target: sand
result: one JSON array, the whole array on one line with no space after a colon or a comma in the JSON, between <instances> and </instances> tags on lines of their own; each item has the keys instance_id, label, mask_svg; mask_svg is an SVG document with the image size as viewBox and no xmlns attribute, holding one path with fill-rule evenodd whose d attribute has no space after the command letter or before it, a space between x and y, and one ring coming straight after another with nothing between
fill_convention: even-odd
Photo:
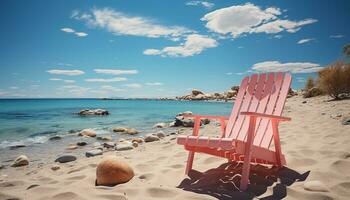
<instances>
[{"instance_id":1,"label":"sand","mask_svg":"<svg viewBox=\"0 0 350 200\"><path fill-rule=\"evenodd\" d=\"M199 199L305 199L317 200L322 199L348 199L350 192L350 126L341 124L341 116L350 114L350 100L336 101L331 101L326 97L318 97L306 99L296 96L287 100L284 115L292 118L292 122L287 122L280 125L280 133L282 150L286 157L288 167L280 170L260 165L253 166L252 171L253 176L251 188L246 192L239 192L234 185L239 182L240 164L235 162L227 163L227 160L202 154L195 154L194 167L195 171L190 172L190 180L184 173L186 163L187 153L182 146L176 144L176 135L170 135L159 141L143 144L132 150L120 152L113 151L105 153L101 156L89 158L80 158L76 161L60 165L60 169L56 171L50 169L56 163L40 164L31 164L27 166L15 168L9 167L0 170L0 199L52 199L56 200L79 199ZM95 179L96 167L100 161L109 156L116 157L129 163L135 171L135 176L130 182L112 187L95 186ZM214 121L200 129L203 135L212 135L219 134L219 128ZM191 129L181 129L179 134L190 134ZM302 103L305 99L308 103Z\"/></svg>"}]
</instances>

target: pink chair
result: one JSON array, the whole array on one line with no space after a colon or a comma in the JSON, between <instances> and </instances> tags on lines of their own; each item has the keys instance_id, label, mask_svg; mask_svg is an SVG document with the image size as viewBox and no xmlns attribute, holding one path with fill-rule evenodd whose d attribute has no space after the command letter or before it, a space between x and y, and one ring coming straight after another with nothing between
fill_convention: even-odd
<instances>
[{"instance_id":1,"label":"pink chair","mask_svg":"<svg viewBox=\"0 0 350 200\"><path fill-rule=\"evenodd\" d=\"M240 190L246 190L249 180L250 162L257 163L274 165L281 167L286 164L285 158L281 151L278 127L279 122L288 121L292 119L281 116L291 82L291 75L287 73L272 73L254 74L249 77L245 77L242 81L230 117L215 116L188 115L184 117L194 118L195 122L192 135L188 136L177 136L177 143L184 146L185 149L189 151L186 170L186 175L191 170L195 151L225 158L231 161L243 161L242 175L240 186ZM202 118L216 119L220 121L222 134L217 138L211 138L207 136L199 136L199 132L200 122ZM274 142L274 151L269 149L273 140Z\"/></svg>"}]
</instances>

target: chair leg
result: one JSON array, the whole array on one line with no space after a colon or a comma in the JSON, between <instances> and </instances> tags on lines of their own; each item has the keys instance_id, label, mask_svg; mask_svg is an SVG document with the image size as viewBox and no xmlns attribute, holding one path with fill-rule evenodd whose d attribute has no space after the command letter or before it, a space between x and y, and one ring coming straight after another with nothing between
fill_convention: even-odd
<instances>
[{"instance_id":1,"label":"chair leg","mask_svg":"<svg viewBox=\"0 0 350 200\"><path fill-rule=\"evenodd\" d=\"M194 151L190 151L188 157L187 161L187 165L185 173L187 176L192 169L192 167L194 156L195 151L194 153Z\"/></svg>"},{"instance_id":2,"label":"chair leg","mask_svg":"<svg viewBox=\"0 0 350 200\"><path fill-rule=\"evenodd\" d=\"M240 185L240 189L241 191L245 191L247 188L249 180L250 167L251 155L251 147L253 143L254 136L255 130L256 121L256 117L250 117L249 124L248 135L247 140L245 146L244 162L243 164L241 181Z\"/></svg>"}]
</instances>

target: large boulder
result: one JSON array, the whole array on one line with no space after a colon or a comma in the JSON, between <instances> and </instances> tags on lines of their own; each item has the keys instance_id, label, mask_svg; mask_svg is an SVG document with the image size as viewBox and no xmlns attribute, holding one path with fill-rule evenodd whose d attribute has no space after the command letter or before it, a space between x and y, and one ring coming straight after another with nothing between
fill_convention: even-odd
<instances>
[{"instance_id":1,"label":"large boulder","mask_svg":"<svg viewBox=\"0 0 350 200\"><path fill-rule=\"evenodd\" d=\"M208 97L206 95L202 94L199 94L197 95L193 97L192 96L192 100L208 100Z\"/></svg>"},{"instance_id":2,"label":"large boulder","mask_svg":"<svg viewBox=\"0 0 350 200\"><path fill-rule=\"evenodd\" d=\"M193 89L192 91L192 95L195 96L200 95L198 94L202 94L204 93L196 89Z\"/></svg>"},{"instance_id":3,"label":"large boulder","mask_svg":"<svg viewBox=\"0 0 350 200\"><path fill-rule=\"evenodd\" d=\"M96 173L96 185L110 186L114 186L118 184L125 183L132 179L134 177L134 173L132 168L125 162L119 160L115 158L109 158L104 160L97 166Z\"/></svg>"},{"instance_id":4,"label":"large boulder","mask_svg":"<svg viewBox=\"0 0 350 200\"><path fill-rule=\"evenodd\" d=\"M22 155L18 157L17 157L11 165L11 167L17 167L24 166L29 164L29 160L27 156L23 155Z\"/></svg>"},{"instance_id":5,"label":"large boulder","mask_svg":"<svg viewBox=\"0 0 350 200\"><path fill-rule=\"evenodd\" d=\"M83 129L83 130L79 132L79 136L94 137L96 137L96 132L92 129Z\"/></svg>"},{"instance_id":6,"label":"large boulder","mask_svg":"<svg viewBox=\"0 0 350 200\"><path fill-rule=\"evenodd\" d=\"M229 98L235 97L237 95L237 91L235 90L231 90L226 92L226 97Z\"/></svg>"},{"instance_id":7,"label":"large boulder","mask_svg":"<svg viewBox=\"0 0 350 200\"><path fill-rule=\"evenodd\" d=\"M231 89L232 91L236 91L238 94L239 89L239 86L232 86Z\"/></svg>"},{"instance_id":8,"label":"large boulder","mask_svg":"<svg viewBox=\"0 0 350 200\"><path fill-rule=\"evenodd\" d=\"M92 110L88 109L83 109L85 110L81 110L78 114L82 116L91 115L109 115L109 112L107 110L99 109Z\"/></svg>"},{"instance_id":9,"label":"large boulder","mask_svg":"<svg viewBox=\"0 0 350 200\"><path fill-rule=\"evenodd\" d=\"M194 114L190 111L184 111L186 112L179 113L175 116L178 116L188 115L192 115Z\"/></svg>"}]
</instances>

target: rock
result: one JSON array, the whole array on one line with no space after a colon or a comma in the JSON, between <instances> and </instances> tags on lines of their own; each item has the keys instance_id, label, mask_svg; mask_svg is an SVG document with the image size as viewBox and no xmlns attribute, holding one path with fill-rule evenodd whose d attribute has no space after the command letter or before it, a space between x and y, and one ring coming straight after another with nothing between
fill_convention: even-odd
<instances>
[{"instance_id":1,"label":"rock","mask_svg":"<svg viewBox=\"0 0 350 200\"><path fill-rule=\"evenodd\" d=\"M237 91L233 90L229 91L226 92L226 97L229 98L235 97L237 95Z\"/></svg>"},{"instance_id":2,"label":"rock","mask_svg":"<svg viewBox=\"0 0 350 200\"><path fill-rule=\"evenodd\" d=\"M78 148L78 146L76 145L71 145L73 144L69 145L66 149L67 150L74 150Z\"/></svg>"},{"instance_id":3,"label":"rock","mask_svg":"<svg viewBox=\"0 0 350 200\"><path fill-rule=\"evenodd\" d=\"M126 132L127 134L132 135L138 134L138 131L136 129L130 128L132 129L128 129Z\"/></svg>"},{"instance_id":4,"label":"rock","mask_svg":"<svg viewBox=\"0 0 350 200\"><path fill-rule=\"evenodd\" d=\"M109 115L109 112L107 110L99 109L92 110L88 109L84 109L86 110L81 110L78 114L83 116L88 115Z\"/></svg>"},{"instance_id":5,"label":"rock","mask_svg":"<svg viewBox=\"0 0 350 200\"><path fill-rule=\"evenodd\" d=\"M127 130L127 128L123 127L115 127L114 129L113 127L113 132L126 132Z\"/></svg>"},{"instance_id":6,"label":"rock","mask_svg":"<svg viewBox=\"0 0 350 200\"><path fill-rule=\"evenodd\" d=\"M142 143L145 141L141 138L133 138L132 141L132 143L136 142L138 143Z\"/></svg>"},{"instance_id":7,"label":"rock","mask_svg":"<svg viewBox=\"0 0 350 200\"><path fill-rule=\"evenodd\" d=\"M231 89L233 91L237 91L238 93L239 89L239 86L232 86Z\"/></svg>"},{"instance_id":8,"label":"rock","mask_svg":"<svg viewBox=\"0 0 350 200\"><path fill-rule=\"evenodd\" d=\"M114 186L118 184L125 183L132 179L134 177L134 173L132 168L125 162L118 160L115 158L109 158L104 160L97 166L96 173L96 185L110 186Z\"/></svg>"},{"instance_id":9,"label":"rock","mask_svg":"<svg viewBox=\"0 0 350 200\"><path fill-rule=\"evenodd\" d=\"M186 112L179 113L175 116L178 116L188 115L192 115L194 114L190 111L184 111Z\"/></svg>"},{"instance_id":10,"label":"rock","mask_svg":"<svg viewBox=\"0 0 350 200\"><path fill-rule=\"evenodd\" d=\"M156 136L160 138L164 138L166 136L164 132L162 131L160 131L156 133Z\"/></svg>"},{"instance_id":11,"label":"rock","mask_svg":"<svg viewBox=\"0 0 350 200\"><path fill-rule=\"evenodd\" d=\"M145 136L145 142L152 142L160 140L159 139L159 137L155 135L149 134Z\"/></svg>"},{"instance_id":12,"label":"rock","mask_svg":"<svg viewBox=\"0 0 350 200\"><path fill-rule=\"evenodd\" d=\"M132 142L128 141L123 141L125 142L119 143L117 144L116 149L117 151L121 151L130 150L134 148Z\"/></svg>"},{"instance_id":13,"label":"rock","mask_svg":"<svg viewBox=\"0 0 350 200\"><path fill-rule=\"evenodd\" d=\"M113 142L107 142L103 143L103 146L106 148L114 148L115 147L115 143Z\"/></svg>"},{"instance_id":14,"label":"rock","mask_svg":"<svg viewBox=\"0 0 350 200\"><path fill-rule=\"evenodd\" d=\"M11 167L17 167L24 166L29 164L29 160L27 156L23 155L22 155L18 157L17 157L11 165Z\"/></svg>"},{"instance_id":15,"label":"rock","mask_svg":"<svg viewBox=\"0 0 350 200\"><path fill-rule=\"evenodd\" d=\"M100 149L94 149L87 151L85 154L86 157L92 157L100 155L104 154L102 153L104 152Z\"/></svg>"},{"instance_id":16,"label":"rock","mask_svg":"<svg viewBox=\"0 0 350 200\"><path fill-rule=\"evenodd\" d=\"M318 181L309 181L305 183L304 184L303 186L305 190L319 192L326 192L330 191L328 189L322 182Z\"/></svg>"},{"instance_id":17,"label":"rock","mask_svg":"<svg viewBox=\"0 0 350 200\"><path fill-rule=\"evenodd\" d=\"M26 145L24 143L20 142L16 142L12 144L9 148L10 150L14 150L20 148L26 147Z\"/></svg>"},{"instance_id":18,"label":"rock","mask_svg":"<svg viewBox=\"0 0 350 200\"><path fill-rule=\"evenodd\" d=\"M175 127L176 126L176 122L174 121L175 122L170 122L169 125L169 127Z\"/></svg>"},{"instance_id":19,"label":"rock","mask_svg":"<svg viewBox=\"0 0 350 200\"><path fill-rule=\"evenodd\" d=\"M29 186L25 189L28 190L29 190L36 187L41 186L37 184L33 184ZM16 198L15 197L15 199L16 199Z\"/></svg>"},{"instance_id":20,"label":"rock","mask_svg":"<svg viewBox=\"0 0 350 200\"><path fill-rule=\"evenodd\" d=\"M84 130L80 131L79 136L85 136L92 137L96 137L96 132L94 130L90 129L82 129Z\"/></svg>"},{"instance_id":21,"label":"rock","mask_svg":"<svg viewBox=\"0 0 350 200\"><path fill-rule=\"evenodd\" d=\"M210 119L204 118L205 119L201 119L201 124L202 124L206 125L210 123Z\"/></svg>"},{"instance_id":22,"label":"rock","mask_svg":"<svg viewBox=\"0 0 350 200\"><path fill-rule=\"evenodd\" d=\"M75 156L71 155L64 155L62 156L61 156L55 160L55 162L64 163L75 161L77 158Z\"/></svg>"},{"instance_id":23,"label":"rock","mask_svg":"<svg viewBox=\"0 0 350 200\"><path fill-rule=\"evenodd\" d=\"M97 149L98 148L99 148L103 149L102 144L98 142L94 142L93 145L93 147Z\"/></svg>"},{"instance_id":24,"label":"rock","mask_svg":"<svg viewBox=\"0 0 350 200\"><path fill-rule=\"evenodd\" d=\"M287 98L293 97L293 96L297 95L297 92L295 91L291 88L289 88L287 96Z\"/></svg>"},{"instance_id":25,"label":"rock","mask_svg":"<svg viewBox=\"0 0 350 200\"><path fill-rule=\"evenodd\" d=\"M197 95L193 97L192 96L192 100L207 100L208 99L206 95L202 94L199 94Z\"/></svg>"},{"instance_id":26,"label":"rock","mask_svg":"<svg viewBox=\"0 0 350 200\"><path fill-rule=\"evenodd\" d=\"M187 127L194 127L194 119L190 118L186 118L182 120L182 126Z\"/></svg>"},{"instance_id":27,"label":"rock","mask_svg":"<svg viewBox=\"0 0 350 200\"><path fill-rule=\"evenodd\" d=\"M344 116L341 122L343 126L344 125L350 125L350 116Z\"/></svg>"},{"instance_id":28,"label":"rock","mask_svg":"<svg viewBox=\"0 0 350 200\"><path fill-rule=\"evenodd\" d=\"M112 140L112 136L99 136L95 139L99 140L106 141L111 141Z\"/></svg>"},{"instance_id":29,"label":"rock","mask_svg":"<svg viewBox=\"0 0 350 200\"><path fill-rule=\"evenodd\" d=\"M203 96L203 92L200 91L196 89L193 89L192 91L192 95L196 96L202 94Z\"/></svg>"},{"instance_id":30,"label":"rock","mask_svg":"<svg viewBox=\"0 0 350 200\"><path fill-rule=\"evenodd\" d=\"M137 146L138 148L139 143L135 141L133 143L132 141L132 146L136 148Z\"/></svg>"},{"instance_id":31,"label":"rock","mask_svg":"<svg viewBox=\"0 0 350 200\"><path fill-rule=\"evenodd\" d=\"M304 92L303 96L304 98L308 98L318 96L323 94L323 91L321 89L314 87Z\"/></svg>"},{"instance_id":32,"label":"rock","mask_svg":"<svg viewBox=\"0 0 350 200\"><path fill-rule=\"evenodd\" d=\"M61 140L63 138L60 136L55 135L57 136L53 136L48 139L51 141Z\"/></svg>"},{"instance_id":33,"label":"rock","mask_svg":"<svg viewBox=\"0 0 350 200\"><path fill-rule=\"evenodd\" d=\"M158 123L154 125L153 128L165 128L166 127L166 123Z\"/></svg>"},{"instance_id":34,"label":"rock","mask_svg":"<svg viewBox=\"0 0 350 200\"><path fill-rule=\"evenodd\" d=\"M81 141L82 142L77 142L78 147L79 146L83 146L87 145L87 142Z\"/></svg>"},{"instance_id":35,"label":"rock","mask_svg":"<svg viewBox=\"0 0 350 200\"><path fill-rule=\"evenodd\" d=\"M51 170L55 171L60 169L60 166L58 165L53 165L52 167L51 165Z\"/></svg>"},{"instance_id":36,"label":"rock","mask_svg":"<svg viewBox=\"0 0 350 200\"><path fill-rule=\"evenodd\" d=\"M304 104L308 102L306 101L301 102Z\"/></svg>"}]
</instances>

